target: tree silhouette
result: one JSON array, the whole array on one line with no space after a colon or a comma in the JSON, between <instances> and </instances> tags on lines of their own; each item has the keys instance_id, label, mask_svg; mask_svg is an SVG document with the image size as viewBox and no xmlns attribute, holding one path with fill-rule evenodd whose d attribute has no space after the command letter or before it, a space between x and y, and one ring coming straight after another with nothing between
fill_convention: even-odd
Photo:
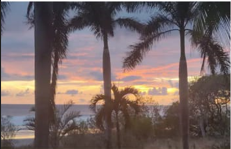
<instances>
[{"instance_id":1,"label":"tree silhouette","mask_svg":"<svg viewBox=\"0 0 231 149\"><path fill-rule=\"evenodd\" d=\"M9 2L1 2L1 36L4 28L3 26L5 22L5 18L6 14L7 11L9 6Z\"/></svg>"},{"instance_id":2,"label":"tree silhouette","mask_svg":"<svg viewBox=\"0 0 231 149\"><path fill-rule=\"evenodd\" d=\"M107 2L83 2L81 3L75 3L74 6L77 12L77 15L73 18L71 19L70 23L70 27L74 30L79 30L85 28L83 27L88 27L94 34L97 38L101 38L102 39L104 44L103 53L103 71L104 89L104 93L106 97L105 104L106 111L105 111L108 115L106 121L106 137L107 143L106 145L108 149L110 148L111 144L110 142L111 138L111 111L109 105L111 101L111 66L109 49L108 42L109 37L113 37L114 35L114 29L117 24L121 27L125 27L136 31L141 31L142 27L143 27L141 23L138 23L135 19L131 18L117 18L116 20L116 14L120 11L122 6L121 3L113 2L115 3Z\"/></svg>"},{"instance_id":3,"label":"tree silhouette","mask_svg":"<svg viewBox=\"0 0 231 149\"><path fill-rule=\"evenodd\" d=\"M141 110L140 107L139 102L141 98L139 93L137 89L131 87L127 87L121 90L119 90L117 86L113 85L112 87L112 91L114 95L114 99L112 99L112 101L110 105L111 111L115 112L116 125L117 135L117 145L118 149L122 148L121 147L120 131L119 120L119 114L122 114L124 118L125 122L125 130L127 130L129 128L130 124L130 114L131 114L130 110L133 109L136 116L140 111ZM91 104L90 106L93 111L96 112L96 124L101 130L105 130L103 123L103 121L106 117L107 116L105 112L106 110L105 102L106 100L106 96L102 94L98 94L91 99ZM97 110L96 106L99 101L104 101L104 104ZM131 101L129 98L129 95L131 95L135 96L135 100Z\"/></svg>"},{"instance_id":4,"label":"tree silhouette","mask_svg":"<svg viewBox=\"0 0 231 149\"><path fill-rule=\"evenodd\" d=\"M156 3L148 3L148 5L153 7L158 8L158 13L153 16L150 21L148 21L146 26L140 37L140 42L136 44L131 46L132 51L128 52L123 64L123 68L127 70L132 69L143 60L144 55L150 50L152 45L156 42L166 37L174 31L178 31L180 34L180 52L179 75L179 90L181 113L181 124L182 130L183 148L188 149L188 124L188 80L187 65L185 53L185 36L190 35L192 43L200 52L203 59L201 70L203 70L206 58L207 58L209 68L213 74L216 72L216 68L220 66L220 70L224 73L228 73L229 69L229 57L227 53L225 53L222 47L215 39L219 27L224 27L219 24L228 24L226 20L230 20L228 16L228 11L223 11L223 9L228 7L220 7L231 3L211 3L189 2L158 2Z\"/></svg>"}]
</instances>

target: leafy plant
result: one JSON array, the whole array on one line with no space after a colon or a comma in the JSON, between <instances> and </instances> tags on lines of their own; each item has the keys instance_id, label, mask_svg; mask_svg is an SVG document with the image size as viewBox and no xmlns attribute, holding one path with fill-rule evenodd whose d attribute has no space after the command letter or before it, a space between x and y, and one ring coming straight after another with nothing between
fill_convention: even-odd
<instances>
[{"instance_id":1,"label":"leafy plant","mask_svg":"<svg viewBox=\"0 0 231 149\"><path fill-rule=\"evenodd\" d=\"M74 101L70 101L65 104L59 109L57 109L55 113L56 113L54 120L54 123L51 123L49 131L50 133L50 144L52 148L56 148L58 147L61 140L65 136L76 131L79 131L79 125L77 122L76 118L80 117L80 112L78 111L70 111L70 108L74 105ZM25 124L24 124L27 128L29 130L34 130L35 128L35 119L33 116L32 118L28 118L24 120ZM32 111L35 111L34 107L33 109L32 107Z\"/></svg>"},{"instance_id":2,"label":"leafy plant","mask_svg":"<svg viewBox=\"0 0 231 149\"><path fill-rule=\"evenodd\" d=\"M11 122L10 123L10 118L9 116L5 117L1 116L1 149L2 147L5 148L12 148L14 145L11 139L15 137L13 136L15 136L17 131L18 131L17 127Z\"/></svg>"}]
</instances>

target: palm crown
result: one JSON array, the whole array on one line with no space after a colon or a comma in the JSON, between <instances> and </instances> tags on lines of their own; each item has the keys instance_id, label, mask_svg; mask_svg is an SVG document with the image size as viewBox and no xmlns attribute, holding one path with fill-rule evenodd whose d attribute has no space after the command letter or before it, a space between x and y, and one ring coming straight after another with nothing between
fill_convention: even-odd
<instances>
[{"instance_id":1,"label":"palm crown","mask_svg":"<svg viewBox=\"0 0 231 149\"><path fill-rule=\"evenodd\" d=\"M124 118L124 126L126 131L129 127L131 122L130 121L130 117L132 113L136 116L140 111L140 105L139 105L141 97L137 89L131 87L127 87L121 90L119 90L117 86L113 85L111 89L114 95L114 99L111 100L110 105L107 105L104 103L100 108L96 109L96 106L99 101L106 101L106 96L101 94L99 94L95 96L91 99L91 104L90 106L93 111L96 112L96 116L95 117L96 121L96 125L99 129L104 130L103 120L106 118L107 114L107 106L112 110L115 114L115 121L117 133L117 145L119 149L121 148L120 137L120 132L119 115L122 114ZM133 101L129 99L129 95L131 95L135 96L135 100L133 100Z\"/></svg>"},{"instance_id":2,"label":"palm crown","mask_svg":"<svg viewBox=\"0 0 231 149\"><path fill-rule=\"evenodd\" d=\"M133 109L135 115L139 113L140 112L140 108L139 103L141 99L140 95L137 89L131 87L127 87L121 90L119 90L117 86L113 85L112 88L111 88L114 95L114 99L112 99L111 106L110 104L112 110L114 111L116 115L120 113L121 111L125 119L125 128L129 128L128 127L130 124L130 120L129 109ZM103 130L104 130L103 124L103 120L105 117L105 112L104 114L105 108L105 104L104 104L97 110L96 104L102 101L104 102L106 97L102 94L98 94L91 99L91 104L90 106L93 111L96 112L96 123L99 128ZM128 95L132 95L135 96L135 100L130 100Z\"/></svg>"},{"instance_id":3,"label":"palm crown","mask_svg":"<svg viewBox=\"0 0 231 149\"><path fill-rule=\"evenodd\" d=\"M1 2L1 36L4 28L3 25L5 21L5 17L7 9L8 9L9 3L7 2Z\"/></svg>"},{"instance_id":4,"label":"palm crown","mask_svg":"<svg viewBox=\"0 0 231 149\"><path fill-rule=\"evenodd\" d=\"M208 57L208 65L212 73L214 74L217 66L220 66L220 70L224 73L228 73L229 67L229 59L228 54L223 51L223 47L216 40L217 33L223 26L220 24L227 24L229 16L227 12L227 9L220 11L225 4L226 3L217 5L213 3L184 2L175 3L171 2L157 3L151 5L157 6L159 13L153 16L147 23L142 33L140 38L140 42L134 45L130 46L132 51L128 52L126 58L125 58L123 67L126 69L132 69L143 60L143 56L150 50L152 45L156 42L170 34L174 31L179 31L182 29L186 30L185 35L190 35L192 45L199 50L203 59L201 70L203 70L206 57ZM225 30L230 30L225 25ZM209 13L213 11L215 13Z\"/></svg>"},{"instance_id":5,"label":"palm crown","mask_svg":"<svg viewBox=\"0 0 231 149\"><path fill-rule=\"evenodd\" d=\"M116 25L118 25L122 27L127 27L133 30L140 31L141 31L142 27L143 27L141 23L139 23L133 18L115 18L118 11L119 11L123 8L122 7L121 3L100 2L82 2L84 3L79 3L75 4L75 9L76 7L77 14L70 22L70 26L73 30L78 29L82 29L85 27L89 27L97 37L101 37L102 38L106 33L109 37L113 37L114 35L114 29Z\"/></svg>"}]
</instances>

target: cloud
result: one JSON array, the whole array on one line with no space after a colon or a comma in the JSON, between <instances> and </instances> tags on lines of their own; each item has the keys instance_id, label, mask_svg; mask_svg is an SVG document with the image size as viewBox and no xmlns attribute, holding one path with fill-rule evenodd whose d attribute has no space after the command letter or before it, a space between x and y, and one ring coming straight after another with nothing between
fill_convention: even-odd
<instances>
[{"instance_id":1,"label":"cloud","mask_svg":"<svg viewBox=\"0 0 231 149\"><path fill-rule=\"evenodd\" d=\"M78 90L68 90L64 93L72 96L73 96L78 94Z\"/></svg>"},{"instance_id":2,"label":"cloud","mask_svg":"<svg viewBox=\"0 0 231 149\"><path fill-rule=\"evenodd\" d=\"M9 91L7 91L1 90L1 96L9 96L10 95Z\"/></svg>"},{"instance_id":3,"label":"cloud","mask_svg":"<svg viewBox=\"0 0 231 149\"><path fill-rule=\"evenodd\" d=\"M131 81L138 80L142 78L141 76L128 76L121 79L121 80L126 82L127 81Z\"/></svg>"},{"instance_id":4,"label":"cloud","mask_svg":"<svg viewBox=\"0 0 231 149\"><path fill-rule=\"evenodd\" d=\"M175 82L175 84L172 80L168 80L169 85L173 88L178 88L179 86L179 82Z\"/></svg>"},{"instance_id":5,"label":"cloud","mask_svg":"<svg viewBox=\"0 0 231 149\"><path fill-rule=\"evenodd\" d=\"M30 94L29 93L29 88L28 88L24 91L22 91L16 94L16 96L20 97L23 96Z\"/></svg>"},{"instance_id":6,"label":"cloud","mask_svg":"<svg viewBox=\"0 0 231 149\"><path fill-rule=\"evenodd\" d=\"M58 75L58 80L66 80L68 77L65 75Z\"/></svg>"},{"instance_id":7,"label":"cloud","mask_svg":"<svg viewBox=\"0 0 231 149\"><path fill-rule=\"evenodd\" d=\"M4 81L29 81L34 79L34 76L30 75L24 75L16 74L12 74L6 73L3 67L1 67L1 80Z\"/></svg>"},{"instance_id":8,"label":"cloud","mask_svg":"<svg viewBox=\"0 0 231 149\"><path fill-rule=\"evenodd\" d=\"M9 76L10 75L6 73L3 67L1 67L1 80L3 80L3 78L8 78Z\"/></svg>"},{"instance_id":9,"label":"cloud","mask_svg":"<svg viewBox=\"0 0 231 149\"><path fill-rule=\"evenodd\" d=\"M103 74L101 72L97 71L92 71L88 74L90 74L91 77L92 75L93 79L94 79L98 81L103 81Z\"/></svg>"},{"instance_id":10,"label":"cloud","mask_svg":"<svg viewBox=\"0 0 231 149\"><path fill-rule=\"evenodd\" d=\"M84 99L79 99L78 102L82 103L86 103L86 100Z\"/></svg>"},{"instance_id":11,"label":"cloud","mask_svg":"<svg viewBox=\"0 0 231 149\"><path fill-rule=\"evenodd\" d=\"M103 73L99 71L93 71L89 72L89 75L94 79L97 81L103 81ZM116 80L116 77L113 73L111 76L111 80L113 81Z\"/></svg>"},{"instance_id":12,"label":"cloud","mask_svg":"<svg viewBox=\"0 0 231 149\"><path fill-rule=\"evenodd\" d=\"M161 87L159 88L153 87L153 89L149 89L148 92L149 95L168 95L167 90L167 88L165 87Z\"/></svg>"},{"instance_id":13,"label":"cloud","mask_svg":"<svg viewBox=\"0 0 231 149\"><path fill-rule=\"evenodd\" d=\"M168 80L168 84L169 83L171 87L174 87L173 82L170 80Z\"/></svg>"},{"instance_id":14,"label":"cloud","mask_svg":"<svg viewBox=\"0 0 231 149\"><path fill-rule=\"evenodd\" d=\"M146 85L152 83L152 81L138 81L134 82L134 85Z\"/></svg>"}]
</instances>

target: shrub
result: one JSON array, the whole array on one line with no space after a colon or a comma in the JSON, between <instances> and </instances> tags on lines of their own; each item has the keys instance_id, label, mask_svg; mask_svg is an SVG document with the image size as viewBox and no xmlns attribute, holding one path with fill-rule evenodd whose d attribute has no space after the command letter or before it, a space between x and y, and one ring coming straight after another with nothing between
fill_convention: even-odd
<instances>
[{"instance_id":1,"label":"shrub","mask_svg":"<svg viewBox=\"0 0 231 149\"><path fill-rule=\"evenodd\" d=\"M9 148L13 148L14 145L11 139L15 136L17 129L15 125L10 122L10 117L8 116L9 117L5 117L1 116L1 148L7 149Z\"/></svg>"}]
</instances>

